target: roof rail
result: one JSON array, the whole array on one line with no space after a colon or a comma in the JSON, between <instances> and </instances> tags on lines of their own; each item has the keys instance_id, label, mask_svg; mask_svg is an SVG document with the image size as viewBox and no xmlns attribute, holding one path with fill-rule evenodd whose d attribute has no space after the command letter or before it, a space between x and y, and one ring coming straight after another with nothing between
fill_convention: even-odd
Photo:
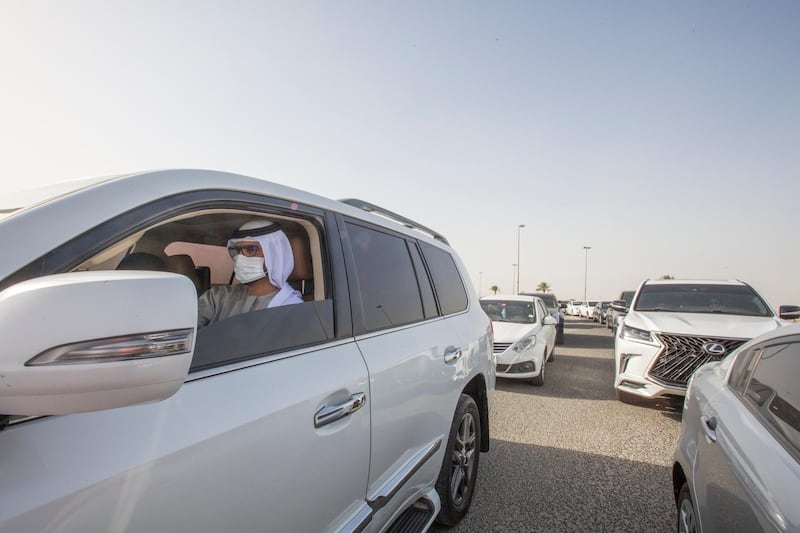
<instances>
[{"instance_id":1,"label":"roof rail","mask_svg":"<svg viewBox=\"0 0 800 533\"><path fill-rule=\"evenodd\" d=\"M338 200L341 202L365 211L374 213L399 223L408 228L417 230L426 233L445 244L449 245L448 240L441 234L431 229L405 217L381 207L362 200L351 198Z\"/></svg>"}]
</instances>

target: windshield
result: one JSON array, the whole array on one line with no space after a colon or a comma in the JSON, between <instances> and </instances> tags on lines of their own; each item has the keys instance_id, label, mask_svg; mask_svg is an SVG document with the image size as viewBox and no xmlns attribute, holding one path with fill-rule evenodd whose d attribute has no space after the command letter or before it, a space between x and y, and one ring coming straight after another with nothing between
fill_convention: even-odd
<instances>
[{"instance_id":1,"label":"windshield","mask_svg":"<svg viewBox=\"0 0 800 533\"><path fill-rule=\"evenodd\" d=\"M493 321L532 324L536 322L536 316L533 302L494 300L493 300L491 301L481 301L480 304L484 311Z\"/></svg>"},{"instance_id":2,"label":"windshield","mask_svg":"<svg viewBox=\"0 0 800 533\"><path fill-rule=\"evenodd\" d=\"M573 301L571 305L574 307L583 305L583 302L581 301Z\"/></svg>"},{"instance_id":3,"label":"windshield","mask_svg":"<svg viewBox=\"0 0 800 533\"><path fill-rule=\"evenodd\" d=\"M698 313L714 313L736 315L767 317L772 316L769 306L748 286L741 285L664 284L666 285L643 285L634 307L636 311L667 312Z\"/></svg>"}]
</instances>

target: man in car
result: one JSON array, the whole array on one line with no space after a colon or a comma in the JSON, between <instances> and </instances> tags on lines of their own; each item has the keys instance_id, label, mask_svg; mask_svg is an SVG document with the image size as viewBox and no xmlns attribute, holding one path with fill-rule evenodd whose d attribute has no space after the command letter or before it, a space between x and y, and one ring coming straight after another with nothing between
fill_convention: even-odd
<instances>
[{"instance_id":1,"label":"man in car","mask_svg":"<svg viewBox=\"0 0 800 533\"><path fill-rule=\"evenodd\" d=\"M233 233L227 244L229 252L234 262L234 274L239 284L218 286L206 291L200 298L198 304L198 327L203 327L212 323L240 314L252 311L303 302L301 294L290 286L287 280L294 267L294 260L289 240L279 224L263 220L255 220L246 223Z\"/></svg>"}]
</instances>

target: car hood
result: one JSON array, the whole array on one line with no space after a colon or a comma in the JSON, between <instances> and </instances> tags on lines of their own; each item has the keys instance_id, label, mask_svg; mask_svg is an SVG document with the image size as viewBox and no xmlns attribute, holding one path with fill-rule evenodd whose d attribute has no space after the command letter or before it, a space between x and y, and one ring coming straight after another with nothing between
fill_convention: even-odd
<instances>
[{"instance_id":1,"label":"car hood","mask_svg":"<svg viewBox=\"0 0 800 533\"><path fill-rule=\"evenodd\" d=\"M495 342L507 343L514 342L526 336L534 334L538 331L538 324L524 324L505 322L499 322L495 321L493 324Z\"/></svg>"},{"instance_id":2,"label":"car hood","mask_svg":"<svg viewBox=\"0 0 800 533\"><path fill-rule=\"evenodd\" d=\"M766 332L777 328L782 325L780 321L774 317L757 317L722 314L693 313L649 312L629 311L624 319L626 325L642 329L677 334L698 335L731 338L752 338Z\"/></svg>"}]
</instances>

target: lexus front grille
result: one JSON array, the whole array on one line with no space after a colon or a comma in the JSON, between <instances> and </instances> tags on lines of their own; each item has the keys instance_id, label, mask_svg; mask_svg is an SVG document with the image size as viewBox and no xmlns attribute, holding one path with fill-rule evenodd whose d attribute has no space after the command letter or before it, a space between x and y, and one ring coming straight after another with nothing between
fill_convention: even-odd
<instances>
[{"instance_id":1,"label":"lexus front grille","mask_svg":"<svg viewBox=\"0 0 800 533\"><path fill-rule=\"evenodd\" d=\"M654 333L663 345L649 371L649 376L662 384L675 387L686 387L688 381L691 376L699 367L708 362L720 360L744 343L748 339L733 339ZM709 352L719 351L706 349L713 345L722 345L724 349L721 354L713 354Z\"/></svg>"}]
</instances>

